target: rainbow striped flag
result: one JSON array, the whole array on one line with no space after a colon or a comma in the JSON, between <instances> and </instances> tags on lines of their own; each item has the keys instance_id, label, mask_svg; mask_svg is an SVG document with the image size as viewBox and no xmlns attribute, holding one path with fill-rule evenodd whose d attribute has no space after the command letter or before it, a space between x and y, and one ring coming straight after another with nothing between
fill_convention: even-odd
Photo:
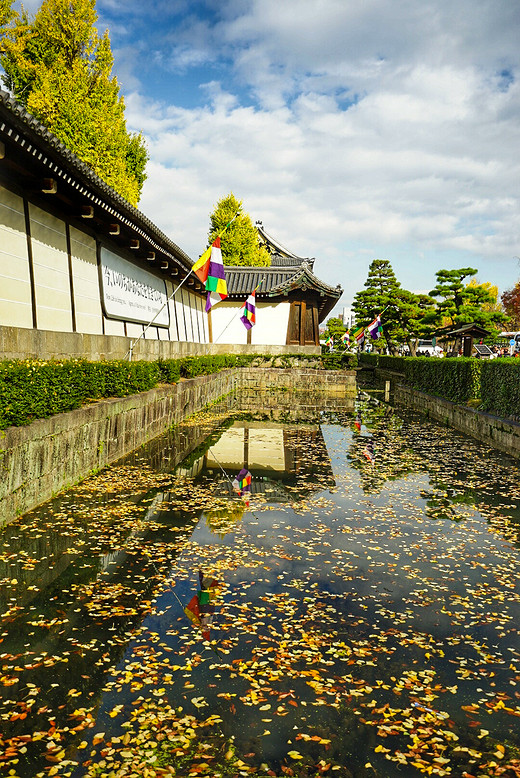
<instances>
[{"instance_id":1,"label":"rainbow striped flag","mask_svg":"<svg viewBox=\"0 0 520 778\"><path fill-rule=\"evenodd\" d=\"M205 285L207 296L205 309L208 313L212 306L224 299L228 296L227 287L221 251L220 237L218 236L211 245L201 256L197 262L192 266L192 270Z\"/></svg>"},{"instance_id":2,"label":"rainbow striped flag","mask_svg":"<svg viewBox=\"0 0 520 778\"><path fill-rule=\"evenodd\" d=\"M242 310L242 314L240 318L247 330L251 329L256 322L256 287L248 297L246 301Z\"/></svg>"}]
</instances>

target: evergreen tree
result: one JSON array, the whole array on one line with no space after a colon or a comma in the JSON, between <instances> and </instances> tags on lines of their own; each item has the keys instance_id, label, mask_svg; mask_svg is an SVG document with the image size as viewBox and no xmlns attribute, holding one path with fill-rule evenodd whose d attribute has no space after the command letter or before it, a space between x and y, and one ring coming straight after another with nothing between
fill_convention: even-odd
<instances>
[{"instance_id":1,"label":"evergreen tree","mask_svg":"<svg viewBox=\"0 0 520 778\"><path fill-rule=\"evenodd\" d=\"M340 346L341 344L342 335L346 332L346 327L343 322L339 317L332 317L327 320L327 325L324 333L324 337L328 339L329 335L333 337L335 347L336 346Z\"/></svg>"},{"instance_id":2,"label":"evergreen tree","mask_svg":"<svg viewBox=\"0 0 520 778\"><path fill-rule=\"evenodd\" d=\"M120 95L117 79L111 75L113 60L108 32L100 37L94 26L97 19L94 0L45 0L33 18L23 9L3 35L0 60L5 72L3 79L5 85L23 105L101 178L133 205L137 204L145 178L145 169L148 156L141 134L131 134L126 129L124 100Z\"/></svg>"},{"instance_id":3,"label":"evergreen tree","mask_svg":"<svg viewBox=\"0 0 520 778\"><path fill-rule=\"evenodd\" d=\"M209 245L213 242L216 237L233 218L237 215L222 236L221 247L224 264L239 266L267 266L271 264L270 256L266 248L260 245L257 231L253 224L249 215L243 212L242 201L237 200L232 192L218 202L210 218Z\"/></svg>"},{"instance_id":4,"label":"evergreen tree","mask_svg":"<svg viewBox=\"0 0 520 778\"><path fill-rule=\"evenodd\" d=\"M400 287L390 263L388 260L374 259L370 265L367 279L364 290L359 291L354 298L352 307L356 316L356 325L363 326L369 325L377 315L387 309L382 316L383 336L391 353L397 353L397 346L394 336L399 327L395 309L396 294Z\"/></svg>"},{"instance_id":5,"label":"evergreen tree","mask_svg":"<svg viewBox=\"0 0 520 778\"><path fill-rule=\"evenodd\" d=\"M464 284L464 279L476 275L478 270L467 267L453 270L442 269L436 273L437 284L430 294L435 297L442 298L437 305L438 314L452 326L475 322L485 328L495 328L506 320L506 316L500 311L493 310L493 304L496 300L490 288L484 284Z\"/></svg>"}]
</instances>

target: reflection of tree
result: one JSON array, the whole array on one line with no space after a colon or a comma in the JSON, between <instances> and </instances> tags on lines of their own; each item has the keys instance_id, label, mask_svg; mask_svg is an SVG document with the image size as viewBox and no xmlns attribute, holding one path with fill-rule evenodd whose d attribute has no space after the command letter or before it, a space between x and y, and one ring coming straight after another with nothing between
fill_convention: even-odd
<instances>
[{"instance_id":1,"label":"reflection of tree","mask_svg":"<svg viewBox=\"0 0 520 778\"><path fill-rule=\"evenodd\" d=\"M349 419L354 432L348 456L351 466L360 472L361 485L365 493L379 493L386 482L402 478L412 472L416 472L424 467L421 461L401 435L402 421L388 406L364 400L357 405L362 422L368 433L360 434L356 426L355 417ZM373 445L373 461L365 454L369 440Z\"/></svg>"},{"instance_id":2,"label":"reflection of tree","mask_svg":"<svg viewBox=\"0 0 520 778\"><path fill-rule=\"evenodd\" d=\"M233 531L241 520L243 516L246 506L245 501L238 499L233 502L229 502L225 507L209 509L205 514L207 525L212 533L216 534L221 538Z\"/></svg>"}]
</instances>

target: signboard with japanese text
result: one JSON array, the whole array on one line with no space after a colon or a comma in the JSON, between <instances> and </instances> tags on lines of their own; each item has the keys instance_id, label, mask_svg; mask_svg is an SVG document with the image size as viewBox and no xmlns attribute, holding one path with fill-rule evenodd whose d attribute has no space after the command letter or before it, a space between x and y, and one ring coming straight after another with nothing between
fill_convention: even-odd
<instances>
[{"instance_id":1,"label":"signboard with japanese text","mask_svg":"<svg viewBox=\"0 0 520 778\"><path fill-rule=\"evenodd\" d=\"M105 314L109 318L145 324L149 324L154 318L153 326L169 327L170 321L168 306L164 304L167 300L166 282L150 272L117 255L105 247L101 247L101 285ZM155 320L154 317L164 305L162 310Z\"/></svg>"}]
</instances>

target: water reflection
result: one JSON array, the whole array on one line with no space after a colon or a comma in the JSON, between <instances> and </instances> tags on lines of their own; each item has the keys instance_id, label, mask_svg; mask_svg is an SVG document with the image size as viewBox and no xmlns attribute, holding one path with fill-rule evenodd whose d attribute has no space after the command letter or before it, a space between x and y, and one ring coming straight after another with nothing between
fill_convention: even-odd
<instances>
[{"instance_id":1,"label":"water reflection","mask_svg":"<svg viewBox=\"0 0 520 778\"><path fill-rule=\"evenodd\" d=\"M278 393L255 408L252 396L234 397L174 429L120 463L7 527L1 535L2 620L0 681L3 763L22 778L32 778L51 765L62 775L94 775L108 755L139 747L130 737L123 743L125 728L150 726L150 741L175 745L164 755L188 774L203 761L192 756L185 731L210 716L223 732L200 742L214 776L232 737L243 767L228 759L224 767L264 774L364 776L434 775L493 774L492 753L503 743L502 764L514 765L520 677L520 593L517 552L520 502L517 463L446 429L364 398L347 405L337 398L304 398L299 408L293 395ZM244 471L251 474L250 505L242 498ZM214 612L211 591L218 580L220 605ZM197 629L185 618L191 606ZM162 710L169 720L157 729Z\"/></svg>"}]
</instances>

